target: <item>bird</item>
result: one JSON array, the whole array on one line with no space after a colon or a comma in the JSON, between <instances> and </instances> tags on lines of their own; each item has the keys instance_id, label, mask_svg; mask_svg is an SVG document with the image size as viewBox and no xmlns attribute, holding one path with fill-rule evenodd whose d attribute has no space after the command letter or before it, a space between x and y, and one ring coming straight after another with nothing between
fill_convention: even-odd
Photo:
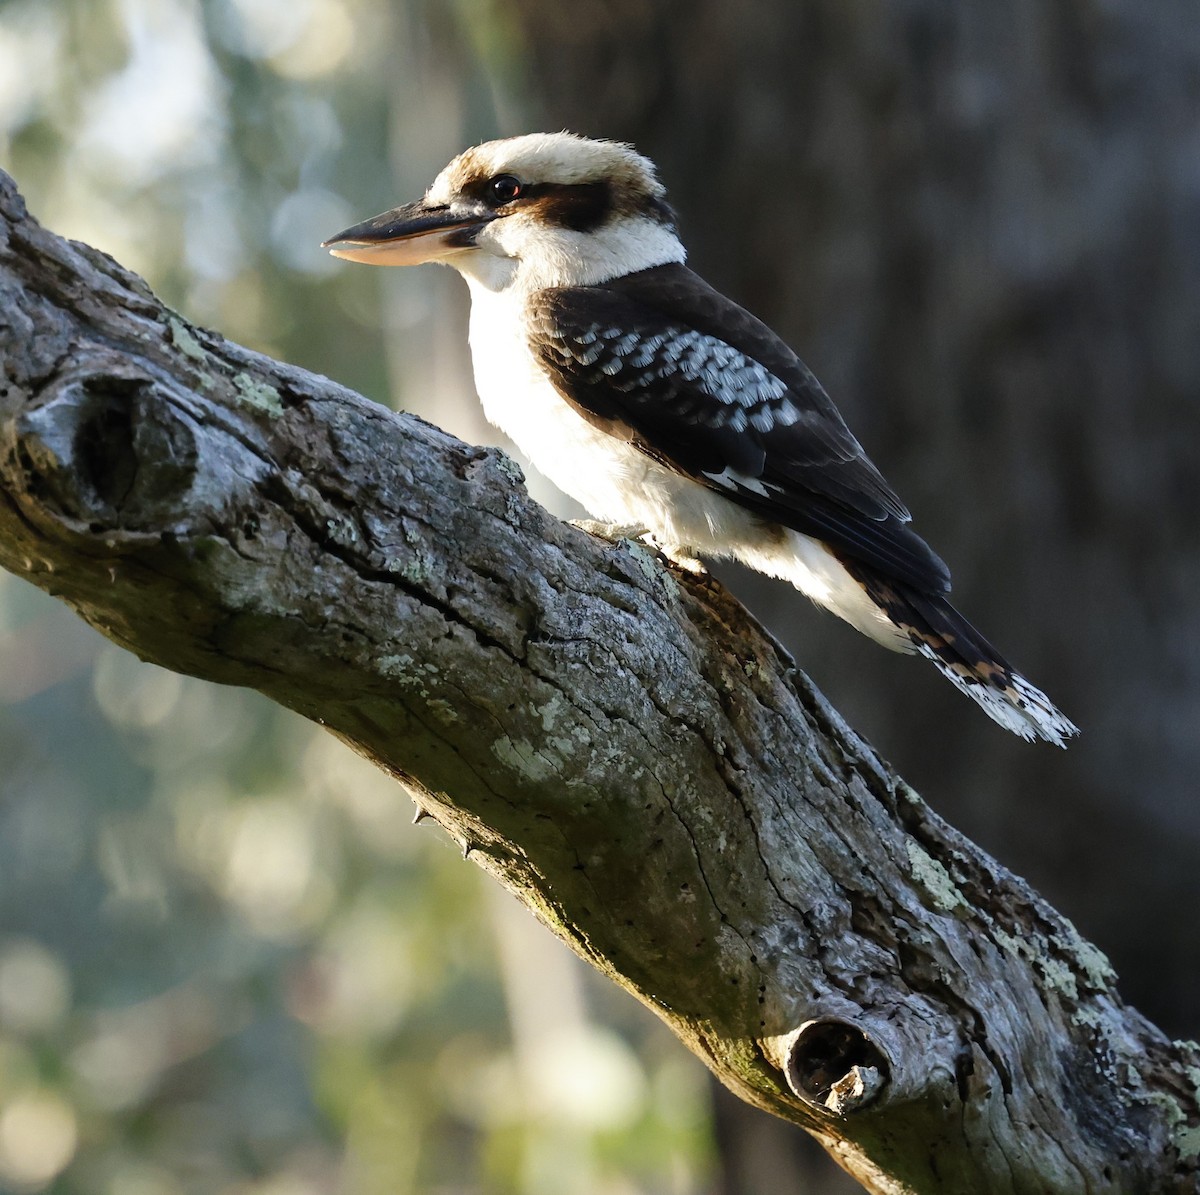
<instances>
[{"instance_id":1,"label":"bird","mask_svg":"<svg viewBox=\"0 0 1200 1195\"><path fill-rule=\"evenodd\" d=\"M910 512L876 468L813 373L771 328L689 270L675 215L654 164L626 143L559 132L527 134L481 143L452 158L420 199L353 225L322 244L336 257L376 265L446 264L465 278L471 297L469 336L475 382L485 415L553 482L600 520L625 533L642 535L679 560L731 558L794 587L886 648L924 656L997 723L1025 739L1064 745L1078 729L949 603L949 568L912 528Z\"/></svg>"}]
</instances>

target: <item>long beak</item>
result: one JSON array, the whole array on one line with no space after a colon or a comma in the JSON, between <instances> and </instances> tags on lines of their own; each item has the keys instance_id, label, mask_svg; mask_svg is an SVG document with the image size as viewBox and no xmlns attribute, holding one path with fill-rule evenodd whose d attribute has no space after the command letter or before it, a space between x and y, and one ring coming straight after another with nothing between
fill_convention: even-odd
<instances>
[{"instance_id":1,"label":"long beak","mask_svg":"<svg viewBox=\"0 0 1200 1195\"><path fill-rule=\"evenodd\" d=\"M386 212L346 229L322 244L333 256L374 265L403 266L441 260L473 246L476 235L495 215L489 211L466 212L443 205L432 205L423 199Z\"/></svg>"}]
</instances>

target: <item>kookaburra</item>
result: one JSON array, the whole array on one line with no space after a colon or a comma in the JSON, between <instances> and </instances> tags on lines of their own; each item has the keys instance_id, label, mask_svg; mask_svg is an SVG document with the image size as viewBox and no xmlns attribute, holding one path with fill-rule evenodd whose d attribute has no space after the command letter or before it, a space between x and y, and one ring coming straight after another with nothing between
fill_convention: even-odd
<instances>
[{"instance_id":1,"label":"kookaburra","mask_svg":"<svg viewBox=\"0 0 1200 1195\"><path fill-rule=\"evenodd\" d=\"M762 322L716 291L684 265L685 253L653 164L624 144L559 133L518 136L469 148L441 171L424 197L347 229L324 244L338 257L379 265L448 264L464 277L471 291L470 341L477 387L487 418L509 436L539 470L601 520L643 529L674 552L728 558L782 579L889 649L923 654L1002 726L1027 739L1040 738L1061 745L1077 728L1016 670L946 600L951 581L946 565L909 526L909 512L868 458L820 384L796 354Z\"/></svg>"}]
</instances>

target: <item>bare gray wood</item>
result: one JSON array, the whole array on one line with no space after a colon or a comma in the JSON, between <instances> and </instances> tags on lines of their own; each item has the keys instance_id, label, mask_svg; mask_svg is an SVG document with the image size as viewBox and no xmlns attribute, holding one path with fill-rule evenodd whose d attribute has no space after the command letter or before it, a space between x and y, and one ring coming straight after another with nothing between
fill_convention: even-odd
<instances>
[{"instance_id":1,"label":"bare gray wood","mask_svg":"<svg viewBox=\"0 0 1200 1195\"><path fill-rule=\"evenodd\" d=\"M1119 998L1107 960L1030 889L943 822L833 711L780 648L717 583L677 572L640 545L600 540L554 519L527 497L518 468L499 451L469 447L414 417L394 414L326 380L252 353L166 310L137 278L97 251L58 239L28 218L11 180L0 176L0 564L62 599L114 641L157 664L215 681L250 686L327 727L409 786L418 805L583 957L645 1002L742 1098L806 1128L871 1192L1192 1192L1198 1187L1200 1047L1168 1039Z\"/></svg>"}]
</instances>

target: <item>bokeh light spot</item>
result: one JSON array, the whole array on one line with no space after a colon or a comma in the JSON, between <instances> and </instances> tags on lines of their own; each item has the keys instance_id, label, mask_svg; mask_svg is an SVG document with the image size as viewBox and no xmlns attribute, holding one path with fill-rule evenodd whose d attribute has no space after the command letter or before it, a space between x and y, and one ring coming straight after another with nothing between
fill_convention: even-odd
<instances>
[{"instance_id":1,"label":"bokeh light spot","mask_svg":"<svg viewBox=\"0 0 1200 1195\"><path fill-rule=\"evenodd\" d=\"M100 709L114 726L131 729L151 729L170 717L182 693L183 679L177 674L139 660L129 653L114 647L104 649L96 662L93 674L93 693Z\"/></svg>"},{"instance_id":2,"label":"bokeh light spot","mask_svg":"<svg viewBox=\"0 0 1200 1195\"><path fill-rule=\"evenodd\" d=\"M60 1023L70 1008L70 984L67 970L59 958L37 942L26 939L19 939L6 944L0 952L0 1023L7 1029L17 1033L34 1034L48 1031Z\"/></svg>"},{"instance_id":3,"label":"bokeh light spot","mask_svg":"<svg viewBox=\"0 0 1200 1195\"><path fill-rule=\"evenodd\" d=\"M18 1186L35 1190L47 1184L67 1166L75 1152L78 1135L74 1111L63 1099L51 1093L31 1092L13 1099L0 1113L0 1174Z\"/></svg>"}]
</instances>

